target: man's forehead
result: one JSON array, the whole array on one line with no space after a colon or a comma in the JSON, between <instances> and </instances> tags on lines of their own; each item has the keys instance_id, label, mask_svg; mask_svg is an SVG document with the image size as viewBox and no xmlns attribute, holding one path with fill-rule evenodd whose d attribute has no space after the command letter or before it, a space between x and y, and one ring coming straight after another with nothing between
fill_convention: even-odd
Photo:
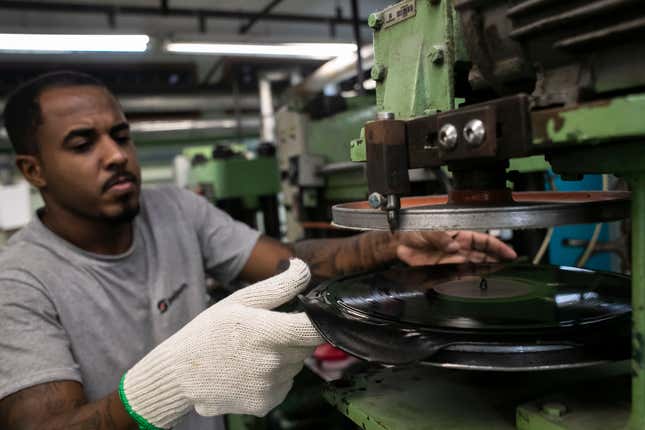
<instances>
[{"instance_id":1,"label":"man's forehead","mask_svg":"<svg viewBox=\"0 0 645 430\"><path fill-rule=\"evenodd\" d=\"M71 86L67 87L59 87L47 89L40 95L39 102L42 115L45 122L49 116L58 117L81 116L102 113L109 113L122 116L121 110L119 105L115 98L105 89L97 86Z\"/></svg>"}]
</instances>

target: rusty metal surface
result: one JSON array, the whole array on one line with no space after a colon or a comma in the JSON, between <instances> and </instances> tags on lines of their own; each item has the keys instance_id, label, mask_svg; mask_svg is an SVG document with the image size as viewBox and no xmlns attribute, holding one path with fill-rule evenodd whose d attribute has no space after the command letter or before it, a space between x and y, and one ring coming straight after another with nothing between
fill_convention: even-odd
<instances>
[{"instance_id":1,"label":"rusty metal surface","mask_svg":"<svg viewBox=\"0 0 645 430\"><path fill-rule=\"evenodd\" d=\"M431 230L512 228L519 229L542 228L557 225L612 221L629 217L629 193L625 192L522 192L513 194L514 202L510 204L466 205L448 204L448 195L436 196L410 197L401 199L401 209L399 215L399 230ZM340 227L363 230L385 230L389 228L384 211L371 209L366 201L339 204L332 208L333 222Z\"/></svg>"},{"instance_id":2,"label":"rusty metal surface","mask_svg":"<svg viewBox=\"0 0 645 430\"><path fill-rule=\"evenodd\" d=\"M410 193L410 184L408 176L408 156L406 142L406 121L388 119L374 121L366 123L365 130L367 157L367 174L369 193L376 192L385 195Z\"/></svg>"},{"instance_id":3,"label":"rusty metal surface","mask_svg":"<svg viewBox=\"0 0 645 430\"><path fill-rule=\"evenodd\" d=\"M642 87L645 83L645 77L634 70L642 70L645 60L642 56L634 56L633 52L642 52L645 48L645 3L638 0L570 0L565 2L549 0L527 0L516 2L512 5L505 1L455 0L455 7L459 12L467 48L480 77L500 95L523 91L532 93L536 107L546 107L557 105L571 106L582 101L596 99L602 93L622 89Z\"/></svg>"}]
</instances>

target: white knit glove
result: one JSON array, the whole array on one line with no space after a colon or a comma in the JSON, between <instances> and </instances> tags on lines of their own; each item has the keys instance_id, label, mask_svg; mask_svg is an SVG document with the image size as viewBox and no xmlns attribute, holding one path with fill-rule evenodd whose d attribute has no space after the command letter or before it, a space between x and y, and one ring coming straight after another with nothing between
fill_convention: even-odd
<instances>
[{"instance_id":1,"label":"white knit glove","mask_svg":"<svg viewBox=\"0 0 645 430\"><path fill-rule=\"evenodd\" d=\"M302 368L304 360L322 340L304 313L289 314L269 310L290 300L306 286L310 279L309 269L302 260L292 259L287 270L278 275L240 290L204 311L180 330L149 353L123 376L119 389L121 399L126 409L142 429L168 428L194 407L199 415L208 416L232 413L262 416L281 403L292 386L293 378Z\"/></svg>"}]
</instances>

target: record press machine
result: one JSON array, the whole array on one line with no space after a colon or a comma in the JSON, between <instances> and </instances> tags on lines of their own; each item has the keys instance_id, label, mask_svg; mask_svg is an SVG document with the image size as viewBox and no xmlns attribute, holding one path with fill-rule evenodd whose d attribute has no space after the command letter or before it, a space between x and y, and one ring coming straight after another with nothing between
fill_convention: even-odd
<instances>
[{"instance_id":1,"label":"record press machine","mask_svg":"<svg viewBox=\"0 0 645 430\"><path fill-rule=\"evenodd\" d=\"M631 360L601 363L594 366L554 366L525 363L509 373L489 362L489 371L467 370L469 366L398 366L369 371L326 389L325 397L364 429L509 429L534 430L645 429L645 133L645 2L636 0L403 0L368 17L374 33L375 64L370 75L377 83L377 118L365 124L358 139L351 143L351 160L366 163L370 200L333 207L333 222L347 228L392 230L519 229L631 219ZM628 181L632 193L612 192L559 193L555 192L513 193L506 185L513 179L508 165L544 156L555 173L572 180L587 174L613 174ZM409 197L408 169L446 167L453 176L453 188L447 196ZM526 269L524 276L540 279L540 272ZM611 331L607 335L607 349L613 349ZM516 360L523 361L522 350L514 350ZM604 282L590 274L589 283ZM507 351L499 350L500 360Z\"/></svg>"}]
</instances>

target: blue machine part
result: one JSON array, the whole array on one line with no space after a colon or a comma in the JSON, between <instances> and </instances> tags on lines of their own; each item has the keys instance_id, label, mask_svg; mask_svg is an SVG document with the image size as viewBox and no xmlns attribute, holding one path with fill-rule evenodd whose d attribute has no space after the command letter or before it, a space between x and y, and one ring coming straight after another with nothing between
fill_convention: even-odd
<instances>
[{"instance_id":1,"label":"blue machine part","mask_svg":"<svg viewBox=\"0 0 645 430\"><path fill-rule=\"evenodd\" d=\"M585 247L574 247L565 245L568 239L577 239L586 241L590 240L594 230L595 224L561 226L555 228L549 247L549 260L550 264L558 265L575 266L577 261L585 250ZM585 175L583 179L579 181L563 181L559 176L549 172L552 176L554 185L558 191L577 191L602 190L602 175ZM610 271L612 270L612 256L606 252L599 252L592 255L585 265L585 268ZM604 224L597 242L607 241L610 239L609 226Z\"/></svg>"}]
</instances>

